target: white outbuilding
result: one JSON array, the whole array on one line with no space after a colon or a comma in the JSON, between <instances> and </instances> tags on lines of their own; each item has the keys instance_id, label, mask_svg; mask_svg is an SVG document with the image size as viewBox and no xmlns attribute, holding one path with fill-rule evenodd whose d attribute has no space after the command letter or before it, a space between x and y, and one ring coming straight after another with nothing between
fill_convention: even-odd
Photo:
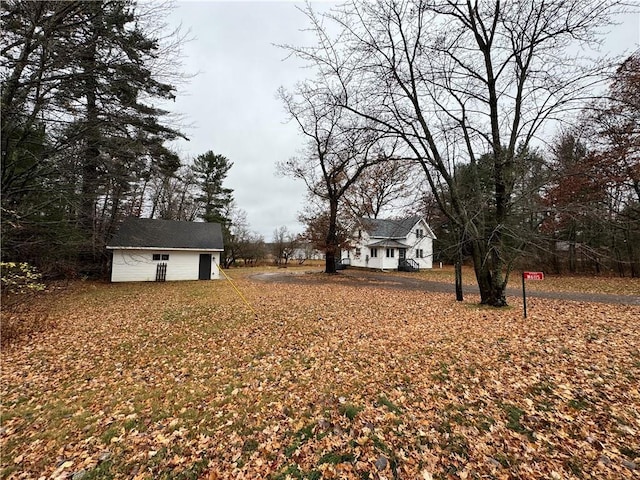
<instances>
[{"instance_id":1,"label":"white outbuilding","mask_svg":"<svg viewBox=\"0 0 640 480\"><path fill-rule=\"evenodd\" d=\"M111 274L111 282L144 281L209 280L219 278L220 257L224 248L221 225L216 223L177 221L130 217L125 219L114 237L106 248L112 251Z\"/></svg>"}]
</instances>

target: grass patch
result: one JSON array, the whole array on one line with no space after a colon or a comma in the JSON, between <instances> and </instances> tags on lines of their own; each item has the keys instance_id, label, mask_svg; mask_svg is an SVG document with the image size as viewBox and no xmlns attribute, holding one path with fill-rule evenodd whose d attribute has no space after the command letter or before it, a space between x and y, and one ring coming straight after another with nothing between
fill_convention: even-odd
<instances>
[{"instance_id":1,"label":"grass patch","mask_svg":"<svg viewBox=\"0 0 640 480\"><path fill-rule=\"evenodd\" d=\"M491 427L496 423L494 419L482 413L475 415L475 422L476 428L482 432L487 432L491 431Z\"/></svg>"},{"instance_id":2,"label":"grass patch","mask_svg":"<svg viewBox=\"0 0 640 480\"><path fill-rule=\"evenodd\" d=\"M568 406L571 408L575 410L586 410L589 406L589 402L585 399L580 397L572 399L568 402Z\"/></svg>"},{"instance_id":3,"label":"grass patch","mask_svg":"<svg viewBox=\"0 0 640 480\"><path fill-rule=\"evenodd\" d=\"M464 436L460 435L450 435L441 441L441 447L446 451L450 453L458 456L465 460L469 458L469 445L467 440Z\"/></svg>"},{"instance_id":4,"label":"grass patch","mask_svg":"<svg viewBox=\"0 0 640 480\"><path fill-rule=\"evenodd\" d=\"M340 414L346 417L350 420L353 421L356 417L363 409L363 407L351 404L344 404L339 406L339 410Z\"/></svg>"},{"instance_id":5,"label":"grass patch","mask_svg":"<svg viewBox=\"0 0 640 480\"><path fill-rule=\"evenodd\" d=\"M115 474L112 472L114 464L112 460L107 460L98 464L95 468L88 470L81 480L107 480L115 478Z\"/></svg>"},{"instance_id":6,"label":"grass patch","mask_svg":"<svg viewBox=\"0 0 640 480\"><path fill-rule=\"evenodd\" d=\"M571 458L567 459L564 463L566 470L567 470L579 478L583 478L583 471L584 465L582 459L576 456L572 456Z\"/></svg>"},{"instance_id":7,"label":"grass patch","mask_svg":"<svg viewBox=\"0 0 640 480\"><path fill-rule=\"evenodd\" d=\"M110 444L112 439L116 437L118 437L119 431L120 430L116 427L112 426L103 433L100 437L101 441L105 444L108 445Z\"/></svg>"},{"instance_id":8,"label":"grass patch","mask_svg":"<svg viewBox=\"0 0 640 480\"><path fill-rule=\"evenodd\" d=\"M387 446L385 442L382 440L376 435L375 434L372 438L373 445L374 445L376 449L388 455L391 453L391 449Z\"/></svg>"},{"instance_id":9,"label":"grass patch","mask_svg":"<svg viewBox=\"0 0 640 480\"><path fill-rule=\"evenodd\" d=\"M400 415L403 413L403 410L392 402L384 395L380 395L377 399L377 404L385 406L390 412Z\"/></svg>"},{"instance_id":10,"label":"grass patch","mask_svg":"<svg viewBox=\"0 0 640 480\"><path fill-rule=\"evenodd\" d=\"M326 464L330 464L335 465L342 463L353 463L355 460L355 455L349 452L345 453L335 452L329 452L320 457L318 461L318 465Z\"/></svg>"},{"instance_id":11,"label":"grass patch","mask_svg":"<svg viewBox=\"0 0 640 480\"><path fill-rule=\"evenodd\" d=\"M275 474L272 474L269 478L272 480L286 480L290 479L305 480L319 480L323 477L320 471L314 469L307 472L301 470L297 464L290 464L292 465L287 465L285 469Z\"/></svg>"},{"instance_id":12,"label":"grass patch","mask_svg":"<svg viewBox=\"0 0 640 480\"><path fill-rule=\"evenodd\" d=\"M444 362L440 362L438 371L431 374L431 378L442 383L448 382L450 379L449 364Z\"/></svg>"},{"instance_id":13,"label":"grass patch","mask_svg":"<svg viewBox=\"0 0 640 480\"><path fill-rule=\"evenodd\" d=\"M445 406L444 413L447 419L459 425L464 426L468 426L472 425L472 421L470 417L467 413L468 407L462 405L450 403Z\"/></svg>"},{"instance_id":14,"label":"grass patch","mask_svg":"<svg viewBox=\"0 0 640 480\"><path fill-rule=\"evenodd\" d=\"M307 441L313 438L323 438L326 434L322 432L318 432L318 434L314 434L315 424L311 423L305 426L296 432L295 433L293 442L287 446L285 448L284 452L286 457L289 458Z\"/></svg>"},{"instance_id":15,"label":"grass patch","mask_svg":"<svg viewBox=\"0 0 640 480\"><path fill-rule=\"evenodd\" d=\"M543 381L535 383L528 388L528 392L532 395L537 396L549 395L553 394L555 386L552 382Z\"/></svg>"},{"instance_id":16,"label":"grass patch","mask_svg":"<svg viewBox=\"0 0 640 480\"><path fill-rule=\"evenodd\" d=\"M519 462L518 458L511 455L506 454L503 452L496 452L492 457L504 468L509 469L515 467Z\"/></svg>"},{"instance_id":17,"label":"grass patch","mask_svg":"<svg viewBox=\"0 0 640 480\"><path fill-rule=\"evenodd\" d=\"M620 453L630 459L633 459L640 456L640 450L638 450L625 446L620 446L619 449Z\"/></svg>"},{"instance_id":18,"label":"grass patch","mask_svg":"<svg viewBox=\"0 0 640 480\"><path fill-rule=\"evenodd\" d=\"M259 446L259 442L255 439L251 438L245 440L242 447L242 451L246 453L250 453L255 451L257 450Z\"/></svg>"},{"instance_id":19,"label":"grass patch","mask_svg":"<svg viewBox=\"0 0 640 480\"><path fill-rule=\"evenodd\" d=\"M536 440L535 439L531 430L527 428L521 423L521 419L524 415L524 411L514 405L505 403L501 405L501 406L507 416L506 427L511 430L516 432L527 436L532 441Z\"/></svg>"}]
</instances>

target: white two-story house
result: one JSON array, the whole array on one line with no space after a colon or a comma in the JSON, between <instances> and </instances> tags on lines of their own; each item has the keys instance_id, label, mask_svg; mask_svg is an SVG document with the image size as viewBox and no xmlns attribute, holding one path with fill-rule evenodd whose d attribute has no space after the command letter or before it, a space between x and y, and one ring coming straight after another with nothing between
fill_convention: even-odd
<instances>
[{"instance_id":1,"label":"white two-story house","mask_svg":"<svg viewBox=\"0 0 640 480\"><path fill-rule=\"evenodd\" d=\"M436 237L424 218L416 216L399 219L360 219L358 229L355 233L353 241L353 248L347 251L346 263L352 266L376 269L401 270L414 271L423 268L432 268L433 258L433 241Z\"/></svg>"}]
</instances>

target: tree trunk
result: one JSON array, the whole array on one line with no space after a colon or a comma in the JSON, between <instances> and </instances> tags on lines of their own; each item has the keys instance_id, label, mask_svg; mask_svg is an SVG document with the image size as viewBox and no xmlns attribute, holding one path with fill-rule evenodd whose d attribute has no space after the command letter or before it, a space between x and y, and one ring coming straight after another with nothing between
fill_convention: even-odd
<instances>
[{"instance_id":1,"label":"tree trunk","mask_svg":"<svg viewBox=\"0 0 640 480\"><path fill-rule=\"evenodd\" d=\"M98 186L98 171L100 159L100 132L97 102L96 60L97 38L98 40L97 26L94 25L94 30L83 56L84 95L86 100L86 138L83 155L81 197L80 204L80 223L85 231L91 238L92 250L94 257L97 249L96 226L96 205Z\"/></svg>"},{"instance_id":2,"label":"tree trunk","mask_svg":"<svg viewBox=\"0 0 640 480\"><path fill-rule=\"evenodd\" d=\"M455 264L455 283L456 301L463 301L462 277L462 269L461 260L457 260Z\"/></svg>"},{"instance_id":3,"label":"tree trunk","mask_svg":"<svg viewBox=\"0 0 640 480\"><path fill-rule=\"evenodd\" d=\"M569 270L572 274L576 273L577 269L576 243L576 234L575 225L572 225L569 232Z\"/></svg>"},{"instance_id":4,"label":"tree trunk","mask_svg":"<svg viewBox=\"0 0 640 480\"><path fill-rule=\"evenodd\" d=\"M336 257L338 249L337 232L337 216L338 204L337 200L330 199L330 210L328 230L326 240L325 273L332 274L336 273Z\"/></svg>"},{"instance_id":5,"label":"tree trunk","mask_svg":"<svg viewBox=\"0 0 640 480\"><path fill-rule=\"evenodd\" d=\"M493 254L487 255L482 241L474 241L472 244L472 253L476 278L479 287L481 299L481 304L496 307L500 307L507 306L506 296L505 294L506 284L502 279L502 263L493 258Z\"/></svg>"}]
</instances>

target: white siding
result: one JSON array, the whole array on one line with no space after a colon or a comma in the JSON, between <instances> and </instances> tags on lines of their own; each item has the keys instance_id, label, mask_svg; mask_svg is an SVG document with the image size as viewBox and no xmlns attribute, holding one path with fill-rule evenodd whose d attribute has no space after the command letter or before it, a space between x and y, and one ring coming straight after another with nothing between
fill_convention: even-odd
<instances>
[{"instance_id":1,"label":"white siding","mask_svg":"<svg viewBox=\"0 0 640 480\"><path fill-rule=\"evenodd\" d=\"M381 265L376 258L371 258L371 253L369 248L363 245L370 243L370 238L367 232L363 230L361 232L361 238L356 240L355 247L360 248L360 255L356 257L356 248L347 251L347 255L351 260L351 266L375 268L382 268Z\"/></svg>"},{"instance_id":2,"label":"white siding","mask_svg":"<svg viewBox=\"0 0 640 480\"><path fill-rule=\"evenodd\" d=\"M416 243L414 247L407 252L407 258L411 258L419 264L420 268L426 268L431 269L433 261L433 240L429 237L423 237L420 241ZM423 250L423 258L416 258L416 250L421 249Z\"/></svg>"},{"instance_id":3,"label":"white siding","mask_svg":"<svg viewBox=\"0 0 640 480\"><path fill-rule=\"evenodd\" d=\"M111 281L116 282L139 281L155 281L157 263L167 263L166 281L189 280L198 280L199 270L199 257L201 253L212 254L211 279L218 279L220 275L217 265L220 261L220 252L161 250L129 250L115 249L113 253ZM153 254L169 254L169 259L162 261L153 261Z\"/></svg>"},{"instance_id":4,"label":"white siding","mask_svg":"<svg viewBox=\"0 0 640 480\"><path fill-rule=\"evenodd\" d=\"M361 255L358 257L355 256L355 249L350 251L349 253L351 257L351 266L379 269L386 268L383 265L383 261L387 259L384 258L385 253L384 249L378 248L377 251L377 257L371 257L371 249L365 246L361 247Z\"/></svg>"},{"instance_id":5,"label":"white siding","mask_svg":"<svg viewBox=\"0 0 640 480\"><path fill-rule=\"evenodd\" d=\"M431 237L431 231L427 224L421 219L412 229L410 233L408 234L404 243L406 243L410 246L407 251L406 258L411 259L417 262L421 268L426 268L431 269L433 260L433 240ZM416 258L416 250L421 249L423 250L423 258ZM419 238L417 235L417 229L423 229L423 237Z\"/></svg>"}]
</instances>

